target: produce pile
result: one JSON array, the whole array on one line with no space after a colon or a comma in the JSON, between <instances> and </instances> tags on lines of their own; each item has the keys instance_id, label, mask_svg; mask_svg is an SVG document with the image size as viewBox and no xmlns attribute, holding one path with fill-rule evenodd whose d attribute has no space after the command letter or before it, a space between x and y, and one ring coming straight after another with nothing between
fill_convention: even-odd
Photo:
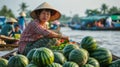
<instances>
[{"instance_id":1,"label":"produce pile","mask_svg":"<svg viewBox=\"0 0 120 67\"><path fill-rule=\"evenodd\" d=\"M81 40L80 44L67 42L62 42L60 46L51 46L51 49L44 47L37 48L30 50L26 56L18 54L18 55L13 56L8 59L10 60L3 59L5 58L0 58L0 67L120 67L120 59L113 61L112 62L113 57L112 59L112 54L108 49L101 47L97 45L97 41L92 37L91 36L87 36L85 37Z\"/></svg>"}]
</instances>

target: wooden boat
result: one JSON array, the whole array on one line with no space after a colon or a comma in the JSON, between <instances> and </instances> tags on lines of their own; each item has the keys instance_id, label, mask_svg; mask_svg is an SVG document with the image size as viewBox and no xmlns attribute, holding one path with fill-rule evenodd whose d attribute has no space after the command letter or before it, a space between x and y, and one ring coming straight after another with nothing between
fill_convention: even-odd
<instances>
[{"instance_id":1,"label":"wooden boat","mask_svg":"<svg viewBox=\"0 0 120 67\"><path fill-rule=\"evenodd\" d=\"M18 48L14 48L13 50L6 54L0 57L7 59L8 59L12 56L16 55L18 51Z\"/></svg>"},{"instance_id":2,"label":"wooden boat","mask_svg":"<svg viewBox=\"0 0 120 67\"><path fill-rule=\"evenodd\" d=\"M117 14L105 15L94 15L83 17L79 20L81 20L81 22L73 23L74 22L69 23L69 27L74 30L94 30L92 31L98 30L99 31L100 30L105 31L103 30L108 31L106 30L110 31L108 30L115 31L120 31L120 22L118 21L117 23L117 20L120 20L120 14L119 14L115 13ZM112 26L114 27L106 27L106 23L107 25L106 20L107 17L111 17L112 21ZM96 25L96 23L101 24L100 26ZM96 21L100 21L101 22L96 22ZM102 26L101 27L101 25L102 25Z\"/></svg>"},{"instance_id":3,"label":"wooden boat","mask_svg":"<svg viewBox=\"0 0 120 67\"><path fill-rule=\"evenodd\" d=\"M86 28L88 27L84 28L78 28L77 26L77 28L73 26L68 26L73 30L86 30L99 31L120 31L120 27L107 28L102 28L96 27L92 27Z\"/></svg>"},{"instance_id":4,"label":"wooden boat","mask_svg":"<svg viewBox=\"0 0 120 67\"><path fill-rule=\"evenodd\" d=\"M0 51L9 50L11 50L18 47L18 44L16 42L20 40L16 39L2 35L0 35Z\"/></svg>"},{"instance_id":5,"label":"wooden boat","mask_svg":"<svg viewBox=\"0 0 120 67\"><path fill-rule=\"evenodd\" d=\"M6 42L8 43L6 44L11 44L16 42L20 40L18 39L16 39L12 37L8 37L3 35L0 35L0 39L5 41Z\"/></svg>"},{"instance_id":6,"label":"wooden boat","mask_svg":"<svg viewBox=\"0 0 120 67\"><path fill-rule=\"evenodd\" d=\"M7 51L5 50L9 51L7 50L13 50L13 49L18 47L18 44L0 44L0 51Z\"/></svg>"},{"instance_id":7,"label":"wooden boat","mask_svg":"<svg viewBox=\"0 0 120 67\"><path fill-rule=\"evenodd\" d=\"M18 46L18 44L0 44L0 48L5 48L3 47L7 48L9 47L13 48L17 48Z\"/></svg>"}]
</instances>

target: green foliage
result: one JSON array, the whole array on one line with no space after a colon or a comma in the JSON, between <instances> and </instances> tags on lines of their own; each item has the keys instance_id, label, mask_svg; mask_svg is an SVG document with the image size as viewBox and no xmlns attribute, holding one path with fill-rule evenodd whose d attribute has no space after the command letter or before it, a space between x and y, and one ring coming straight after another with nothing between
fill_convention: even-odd
<instances>
[{"instance_id":1,"label":"green foliage","mask_svg":"<svg viewBox=\"0 0 120 67\"><path fill-rule=\"evenodd\" d=\"M100 8L100 12L98 9L87 9L85 12L86 15L88 16L93 15L106 14L107 14L120 13L120 8L118 8L115 6L114 6L110 8L108 8L109 6L104 3L103 3Z\"/></svg>"},{"instance_id":2,"label":"green foliage","mask_svg":"<svg viewBox=\"0 0 120 67\"><path fill-rule=\"evenodd\" d=\"M22 11L26 11L28 6L28 4L27 6L25 2L22 2L20 5L20 9L18 10Z\"/></svg>"},{"instance_id":3,"label":"green foliage","mask_svg":"<svg viewBox=\"0 0 120 67\"><path fill-rule=\"evenodd\" d=\"M60 46L54 46L56 45L51 46L51 49L54 50L62 50L68 43L68 41L64 41L64 42L59 45Z\"/></svg>"},{"instance_id":4,"label":"green foliage","mask_svg":"<svg viewBox=\"0 0 120 67\"><path fill-rule=\"evenodd\" d=\"M116 7L114 6L110 8L108 12L111 14L116 13L120 13L120 10Z\"/></svg>"},{"instance_id":5,"label":"green foliage","mask_svg":"<svg viewBox=\"0 0 120 67\"><path fill-rule=\"evenodd\" d=\"M11 17L15 17L11 9L8 9L6 5L4 5L0 11L0 16Z\"/></svg>"},{"instance_id":6,"label":"green foliage","mask_svg":"<svg viewBox=\"0 0 120 67\"><path fill-rule=\"evenodd\" d=\"M106 4L102 4L101 9L101 11L104 13L102 14L106 14L108 9L108 6Z\"/></svg>"}]
</instances>

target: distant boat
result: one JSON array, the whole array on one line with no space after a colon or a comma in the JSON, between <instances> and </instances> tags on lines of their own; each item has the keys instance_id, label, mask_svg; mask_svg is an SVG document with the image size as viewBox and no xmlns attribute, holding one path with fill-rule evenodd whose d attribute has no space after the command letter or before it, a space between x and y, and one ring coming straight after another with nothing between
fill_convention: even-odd
<instances>
[{"instance_id":1,"label":"distant boat","mask_svg":"<svg viewBox=\"0 0 120 67\"><path fill-rule=\"evenodd\" d=\"M116 31L120 31L120 27L107 28L102 28L96 27L86 28L82 28L70 27L71 29L76 30L93 30L93 31L97 30L95 31L100 30L109 30Z\"/></svg>"},{"instance_id":2,"label":"distant boat","mask_svg":"<svg viewBox=\"0 0 120 67\"><path fill-rule=\"evenodd\" d=\"M97 15L99 16L95 15L96 16L90 16L81 18L81 20L80 24L77 24L77 23L73 25L74 24L69 24L69 27L74 30L116 30L114 31L120 30L120 14L111 14L113 15L105 15L107 16L103 15ZM112 22L113 26L114 27L100 27L94 26L95 21L101 20L102 19L106 20L106 16L107 17L110 16L112 18L113 24ZM104 22L105 24L105 21ZM83 24L84 24L84 25L83 26ZM90 25L90 26L89 27L89 25Z\"/></svg>"}]
</instances>

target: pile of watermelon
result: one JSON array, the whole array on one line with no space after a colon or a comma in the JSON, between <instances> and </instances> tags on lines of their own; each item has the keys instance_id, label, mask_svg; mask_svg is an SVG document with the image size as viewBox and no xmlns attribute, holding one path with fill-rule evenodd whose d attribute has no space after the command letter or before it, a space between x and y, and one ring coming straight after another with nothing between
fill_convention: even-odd
<instances>
[{"instance_id":1,"label":"pile of watermelon","mask_svg":"<svg viewBox=\"0 0 120 67\"><path fill-rule=\"evenodd\" d=\"M99 46L98 47L97 42L93 37L89 36L87 36L83 38L79 45L77 44L70 44L68 43L64 44L64 48L62 45L62 48L60 47L62 50L62 51L57 50L51 49L44 47L37 48L30 50L26 56L22 55L19 54L14 56L10 57L10 59L8 60L1 58L0 59L0 67L120 67L120 59L116 60L117 61L112 61L112 56L111 52L107 49Z\"/></svg>"}]
</instances>

